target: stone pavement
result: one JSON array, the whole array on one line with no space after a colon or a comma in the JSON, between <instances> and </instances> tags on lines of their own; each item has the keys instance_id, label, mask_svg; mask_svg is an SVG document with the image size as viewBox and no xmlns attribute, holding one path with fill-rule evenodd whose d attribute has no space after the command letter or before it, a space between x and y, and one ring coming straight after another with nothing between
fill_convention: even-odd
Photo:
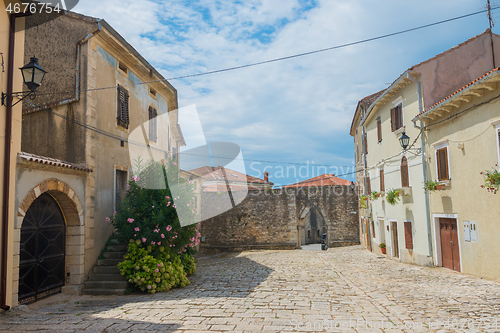
<instances>
[{"instance_id":1,"label":"stone pavement","mask_svg":"<svg viewBox=\"0 0 500 333\"><path fill-rule=\"evenodd\" d=\"M313 332L478 332L500 332L500 283L453 272L440 268L427 268L403 264L374 255L358 246L324 251L255 251L200 258L197 272L191 279L192 284L186 288L153 295L103 296L84 296L56 295L26 307L18 307L9 312L0 312L0 332L54 331L58 333L83 331L92 332L166 331L189 332L247 332L251 331L280 332L306 331Z\"/></svg>"}]
</instances>

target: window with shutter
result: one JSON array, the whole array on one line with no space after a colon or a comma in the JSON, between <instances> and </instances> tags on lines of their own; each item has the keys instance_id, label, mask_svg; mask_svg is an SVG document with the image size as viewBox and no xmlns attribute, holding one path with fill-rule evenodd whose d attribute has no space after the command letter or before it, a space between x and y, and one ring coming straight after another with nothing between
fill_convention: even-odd
<instances>
[{"instance_id":1,"label":"window with shutter","mask_svg":"<svg viewBox=\"0 0 500 333\"><path fill-rule=\"evenodd\" d=\"M129 92L122 86L118 85L117 90L117 117L118 125L123 127L128 128L129 124L130 124L129 117Z\"/></svg>"},{"instance_id":2,"label":"window with shutter","mask_svg":"<svg viewBox=\"0 0 500 333\"><path fill-rule=\"evenodd\" d=\"M381 120L379 116L376 120L377 120L377 132L378 142L381 142L382 140L381 124Z\"/></svg>"},{"instance_id":3,"label":"window with shutter","mask_svg":"<svg viewBox=\"0 0 500 333\"><path fill-rule=\"evenodd\" d=\"M364 133L364 144L365 152L363 153L367 154L368 152L367 136L367 133Z\"/></svg>"},{"instance_id":4,"label":"window with shutter","mask_svg":"<svg viewBox=\"0 0 500 333\"><path fill-rule=\"evenodd\" d=\"M154 108L150 106L149 109L149 140L153 142L157 142L157 118L156 120L157 114L157 110Z\"/></svg>"},{"instance_id":5,"label":"window with shutter","mask_svg":"<svg viewBox=\"0 0 500 333\"><path fill-rule=\"evenodd\" d=\"M369 175L368 177L367 175L366 179L367 193L370 194L371 194L371 183Z\"/></svg>"},{"instance_id":6,"label":"window with shutter","mask_svg":"<svg viewBox=\"0 0 500 333\"><path fill-rule=\"evenodd\" d=\"M403 104L398 104L395 108L391 109L391 129L393 132L404 126L403 125L402 105Z\"/></svg>"},{"instance_id":7,"label":"window with shutter","mask_svg":"<svg viewBox=\"0 0 500 333\"><path fill-rule=\"evenodd\" d=\"M406 249L413 249L412 230L412 223L408 221L409 222L404 222L405 240Z\"/></svg>"},{"instance_id":8,"label":"window with shutter","mask_svg":"<svg viewBox=\"0 0 500 333\"><path fill-rule=\"evenodd\" d=\"M371 222L372 232L372 237L375 238L376 238L375 227L373 219Z\"/></svg>"},{"instance_id":9,"label":"window with shutter","mask_svg":"<svg viewBox=\"0 0 500 333\"><path fill-rule=\"evenodd\" d=\"M385 186L384 175L384 171L382 168L380 171L380 191L385 191Z\"/></svg>"},{"instance_id":10,"label":"window with shutter","mask_svg":"<svg viewBox=\"0 0 500 333\"><path fill-rule=\"evenodd\" d=\"M401 162L401 179L402 187L409 187L409 183L408 166L407 158L404 156L403 155Z\"/></svg>"},{"instance_id":11,"label":"window with shutter","mask_svg":"<svg viewBox=\"0 0 500 333\"><path fill-rule=\"evenodd\" d=\"M445 180L449 180L449 173L448 162L447 151L447 147L443 147L445 148L438 149L436 152L438 179L440 181Z\"/></svg>"}]
</instances>

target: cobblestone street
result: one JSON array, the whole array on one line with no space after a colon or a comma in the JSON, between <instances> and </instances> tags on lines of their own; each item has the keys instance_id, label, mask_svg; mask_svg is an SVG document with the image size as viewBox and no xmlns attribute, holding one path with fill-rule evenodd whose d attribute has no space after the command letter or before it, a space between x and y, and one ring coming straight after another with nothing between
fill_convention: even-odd
<instances>
[{"instance_id":1,"label":"cobblestone street","mask_svg":"<svg viewBox=\"0 0 500 333\"><path fill-rule=\"evenodd\" d=\"M131 295L119 297L102 297L57 295L28 306L17 308L8 313L0 313L0 332L24 332L45 330L59 332L91 331L98 332L156 331L221 331L244 332L252 331L279 332L307 331L398 332L500 331L500 283L456 273L440 268L427 268L398 263L370 253L358 246L322 251L256 251L200 258L197 273L190 278L191 286L156 295Z\"/></svg>"}]
</instances>

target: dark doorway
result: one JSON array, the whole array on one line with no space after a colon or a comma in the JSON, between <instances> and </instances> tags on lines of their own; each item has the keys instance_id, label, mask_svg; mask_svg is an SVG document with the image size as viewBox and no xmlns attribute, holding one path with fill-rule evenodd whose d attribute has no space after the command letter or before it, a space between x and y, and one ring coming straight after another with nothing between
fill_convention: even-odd
<instances>
[{"instance_id":1,"label":"dark doorway","mask_svg":"<svg viewBox=\"0 0 500 333\"><path fill-rule=\"evenodd\" d=\"M460 271L460 256L458 238L457 224L455 219L449 218L439 218L440 229L441 243L441 247L442 259L443 267L457 271Z\"/></svg>"},{"instance_id":2,"label":"dark doorway","mask_svg":"<svg viewBox=\"0 0 500 333\"><path fill-rule=\"evenodd\" d=\"M34 302L42 298L61 291L61 287L64 286L65 276L65 223L63 214L58 204L51 195L44 193L35 200L27 211L22 224L21 231L20 254L19 281L19 290L18 295L20 304L24 304Z\"/></svg>"}]
</instances>

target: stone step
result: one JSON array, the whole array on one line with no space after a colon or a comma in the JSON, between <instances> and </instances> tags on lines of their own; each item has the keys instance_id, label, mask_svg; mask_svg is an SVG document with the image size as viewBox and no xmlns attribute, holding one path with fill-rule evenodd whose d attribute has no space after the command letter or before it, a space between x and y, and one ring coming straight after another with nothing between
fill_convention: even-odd
<instances>
[{"instance_id":1,"label":"stone step","mask_svg":"<svg viewBox=\"0 0 500 333\"><path fill-rule=\"evenodd\" d=\"M114 245L127 245L127 243L124 243L124 242L117 239L112 239L111 242Z\"/></svg>"},{"instance_id":2,"label":"stone step","mask_svg":"<svg viewBox=\"0 0 500 333\"><path fill-rule=\"evenodd\" d=\"M107 249L111 252L127 252L128 246L126 245L112 245L107 247Z\"/></svg>"},{"instance_id":3,"label":"stone step","mask_svg":"<svg viewBox=\"0 0 500 333\"><path fill-rule=\"evenodd\" d=\"M97 274L119 274L120 272L120 270L115 266L96 266L93 268L93 272Z\"/></svg>"},{"instance_id":4,"label":"stone step","mask_svg":"<svg viewBox=\"0 0 500 333\"><path fill-rule=\"evenodd\" d=\"M88 281L86 282L85 283L85 289L125 289L129 286L127 281Z\"/></svg>"},{"instance_id":5,"label":"stone step","mask_svg":"<svg viewBox=\"0 0 500 333\"><path fill-rule=\"evenodd\" d=\"M120 274L101 274L91 273L89 276L89 280L87 281L127 281L126 277Z\"/></svg>"},{"instance_id":6,"label":"stone step","mask_svg":"<svg viewBox=\"0 0 500 333\"><path fill-rule=\"evenodd\" d=\"M122 261L124 260L122 259L99 259L97 265L100 266L115 266Z\"/></svg>"},{"instance_id":7,"label":"stone step","mask_svg":"<svg viewBox=\"0 0 500 333\"><path fill-rule=\"evenodd\" d=\"M126 252L105 252L103 255L105 259L122 259L123 261L125 254L126 256Z\"/></svg>"},{"instance_id":8,"label":"stone step","mask_svg":"<svg viewBox=\"0 0 500 333\"><path fill-rule=\"evenodd\" d=\"M115 295L120 296L125 294L126 289L83 289L82 292L82 294L87 295Z\"/></svg>"}]
</instances>

